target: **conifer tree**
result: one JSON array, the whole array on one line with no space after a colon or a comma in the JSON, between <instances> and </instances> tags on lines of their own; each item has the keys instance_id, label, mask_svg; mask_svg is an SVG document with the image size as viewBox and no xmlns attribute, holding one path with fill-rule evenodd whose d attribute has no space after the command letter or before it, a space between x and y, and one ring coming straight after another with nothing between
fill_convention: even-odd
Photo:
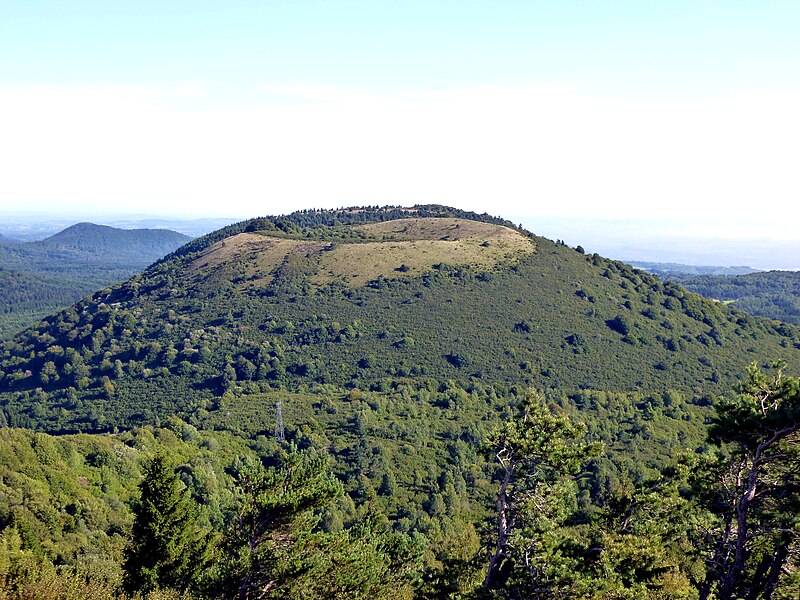
<instances>
[{"instance_id":1,"label":"conifer tree","mask_svg":"<svg viewBox=\"0 0 800 600\"><path fill-rule=\"evenodd\" d=\"M145 466L143 479L139 486L140 498L134 507L134 520L131 541L125 552L123 567L124 571L124 586L128 592L147 592L160 588L191 589L196 586L207 562L210 541L199 529L196 523L196 508L188 496L188 490L181 490L178 477L162 455L155 455Z\"/></svg>"}]
</instances>

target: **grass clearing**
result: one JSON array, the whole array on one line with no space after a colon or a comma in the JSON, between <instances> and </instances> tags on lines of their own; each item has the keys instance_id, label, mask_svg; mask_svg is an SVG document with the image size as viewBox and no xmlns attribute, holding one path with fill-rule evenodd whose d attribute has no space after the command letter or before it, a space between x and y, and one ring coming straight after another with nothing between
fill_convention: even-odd
<instances>
[{"instance_id":1,"label":"grass clearing","mask_svg":"<svg viewBox=\"0 0 800 600\"><path fill-rule=\"evenodd\" d=\"M419 276L439 263L454 265L474 265L488 270L499 264L508 264L536 250L534 242L517 231L497 225L452 218L419 218L382 222L356 227L372 238L377 238L383 241L342 244L321 255L319 269L314 279L315 283L322 284L338 281L353 287L361 286L378 277L394 278Z\"/></svg>"},{"instance_id":2,"label":"grass clearing","mask_svg":"<svg viewBox=\"0 0 800 600\"><path fill-rule=\"evenodd\" d=\"M363 231L371 237L386 240L402 240L406 241L423 240L447 240L451 241L471 239L492 240L504 240L509 241L519 238L526 240L525 236L514 230L498 225L462 219L425 217L426 218L413 218L373 223L355 227L355 229Z\"/></svg>"},{"instance_id":3,"label":"grass clearing","mask_svg":"<svg viewBox=\"0 0 800 600\"><path fill-rule=\"evenodd\" d=\"M271 282L275 271L291 253L316 253L326 246L326 243L272 237L254 233L241 233L221 241L211 246L192 262L188 270L189 276L201 277L205 280L215 281L223 277L230 278L237 273L247 279L258 279L265 284Z\"/></svg>"},{"instance_id":4,"label":"grass clearing","mask_svg":"<svg viewBox=\"0 0 800 600\"><path fill-rule=\"evenodd\" d=\"M268 286L277 270L291 254L308 262L313 282L318 285L340 282L352 287L359 287L379 277L394 278L419 276L440 263L458 266L472 265L488 270L499 264L509 264L536 250L531 239L512 229L497 225L452 218L420 218L390 221L354 227L366 233L368 241L345 241L334 243L301 240L256 233L241 233L225 239L206 249L189 267L189 275L212 284L217 281L241 279Z\"/></svg>"}]
</instances>

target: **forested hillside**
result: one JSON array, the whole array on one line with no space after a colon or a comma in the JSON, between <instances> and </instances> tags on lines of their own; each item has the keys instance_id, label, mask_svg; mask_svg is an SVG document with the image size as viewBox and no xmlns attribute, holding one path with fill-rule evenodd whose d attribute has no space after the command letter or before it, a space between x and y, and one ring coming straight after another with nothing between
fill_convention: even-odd
<instances>
[{"instance_id":1,"label":"forested hillside","mask_svg":"<svg viewBox=\"0 0 800 600\"><path fill-rule=\"evenodd\" d=\"M287 441L200 429L172 417L165 427L146 426L115 435L53 436L0 427L0 592L6 598L120 598L123 591L144 593L149 598L482 598L486 597L605 598L696 598L793 597L798 591L792 545L797 539L785 530L795 518L791 492L798 483L793 461L800 380L750 370L749 379L719 407L709 436L695 451L662 456L648 476L629 468L642 459L630 449L695 445L669 417L690 414L675 397L649 398L625 409L625 396L597 395L582 399L583 414L545 403L525 391L480 400L506 407L500 420L477 439L460 438L445 452L432 431L455 426L470 415L462 410L437 422L416 413L413 424L431 424L414 440L378 418L381 394L329 399L327 412L352 411L354 427L336 430L312 422L286 428ZM403 392L393 395L400 417L428 403L417 400L402 406ZM467 400L462 393L433 394L434 406ZM578 419L594 412L594 424L587 436ZM744 519L731 536L733 510L739 506ZM732 484L728 474L751 471L744 484ZM622 443L617 458L598 438ZM625 456L617 473L604 467ZM629 423L641 412L645 419L628 431ZM751 488L759 492L756 502L746 502ZM763 454L765 463L751 461L755 450ZM535 570L526 566L535 557Z\"/></svg>"},{"instance_id":2,"label":"forested hillside","mask_svg":"<svg viewBox=\"0 0 800 600\"><path fill-rule=\"evenodd\" d=\"M798 329L760 320L624 265L496 224L452 217L446 210L374 212L381 220L369 224L370 213L309 213L243 223L192 243L130 281L102 291L13 338L3 346L0 397L9 423L52 430L101 429L133 425L177 413L186 417L238 387L268 391L274 387L298 390L320 383L346 389L387 390L397 381L416 386L450 380L463 387L531 384L569 394L584 390L715 393L730 385L750 361L764 356L798 366Z\"/></svg>"},{"instance_id":3,"label":"forested hillside","mask_svg":"<svg viewBox=\"0 0 800 600\"><path fill-rule=\"evenodd\" d=\"M189 240L188 236L165 230L125 230L85 223L80 223L42 241L22 243L0 243L0 339L11 334L103 287L125 280Z\"/></svg>"},{"instance_id":4,"label":"forested hillside","mask_svg":"<svg viewBox=\"0 0 800 600\"><path fill-rule=\"evenodd\" d=\"M741 310L755 315L794 324L800 324L800 272L788 271L770 271L733 276L698 276L670 277L672 279L691 290L704 296L732 303Z\"/></svg>"},{"instance_id":5,"label":"forested hillside","mask_svg":"<svg viewBox=\"0 0 800 600\"><path fill-rule=\"evenodd\" d=\"M628 261L631 265L651 273L661 276L662 278L669 279L684 277L703 276L734 276L759 272L759 270L744 266L722 266L690 265L678 263L646 262L647 261Z\"/></svg>"},{"instance_id":6,"label":"forested hillside","mask_svg":"<svg viewBox=\"0 0 800 600\"><path fill-rule=\"evenodd\" d=\"M244 221L188 243L130 280L102 290L20 333L0 346L0 424L4 425L6 480L25 482L22 496L6 489L9 510L0 516L0 529L18 559L66 565L53 580L89 570L92 584L131 593L172 587L202 597L406 597L732 598L752 588L760 573L793 573L793 535L752 538L757 547L737 566L724 563L734 537L721 537L731 504L718 501L729 483L724 474L774 427L792 422L800 396L798 380L747 365L780 361L788 373L800 373L800 333L794 326L754 317L626 265L533 235L502 219L436 206L311 211ZM161 516L135 499L156 495L175 504L192 524L163 547L146 532ZM754 508L752 517L787 528L782 495ZM69 496L76 476L92 482L73 507ZM103 576L83 555L94 553L108 568ZM794 474L785 473L781 494L795 488ZM791 578L781 580L785 593L795 592ZM760 413L750 405L774 398ZM191 570L193 556L208 576Z\"/></svg>"}]
</instances>

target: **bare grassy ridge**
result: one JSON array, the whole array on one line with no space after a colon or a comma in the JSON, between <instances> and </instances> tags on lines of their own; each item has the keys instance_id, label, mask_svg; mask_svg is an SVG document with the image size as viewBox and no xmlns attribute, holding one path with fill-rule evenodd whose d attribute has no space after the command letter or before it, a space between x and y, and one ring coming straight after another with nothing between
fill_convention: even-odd
<instances>
[{"instance_id":1,"label":"bare grassy ridge","mask_svg":"<svg viewBox=\"0 0 800 600\"><path fill-rule=\"evenodd\" d=\"M241 233L216 243L208 248L188 266L188 273L191 277L211 283L235 278L237 273L247 280L257 280L264 284L270 283L275 272L284 262L290 254L304 252L314 254L318 253L328 245L321 242L312 242L268 236L256 233Z\"/></svg>"},{"instance_id":2,"label":"bare grassy ridge","mask_svg":"<svg viewBox=\"0 0 800 600\"><path fill-rule=\"evenodd\" d=\"M533 241L516 231L497 225L452 218L420 218L382 222L356 227L372 238L383 240L356 244L342 244L321 256L320 267L313 281L323 284L338 281L357 288L378 277L419 276L439 263L454 265L473 265L488 270L499 264L508 264L535 250Z\"/></svg>"},{"instance_id":3,"label":"bare grassy ridge","mask_svg":"<svg viewBox=\"0 0 800 600\"><path fill-rule=\"evenodd\" d=\"M425 218L414 218L372 223L355 227L355 229L365 232L368 236L381 239L394 240L445 240L452 241L474 239L499 240L510 240L519 238L528 241L522 234L509 228L494 224L455 218L441 218L427 217Z\"/></svg>"},{"instance_id":4,"label":"bare grassy ridge","mask_svg":"<svg viewBox=\"0 0 800 600\"><path fill-rule=\"evenodd\" d=\"M210 283L219 280L232 278L238 273L242 279L268 284L289 255L299 255L308 262L308 271L314 273L312 281L320 286L337 281L356 288L379 277L412 277L421 275L437 264L472 265L488 270L499 264L508 264L535 250L534 242L518 232L502 226L453 218L420 218L398 220L353 227L365 238L331 244L278 237L259 233L240 233L217 243L205 250L189 267L189 276L201 277Z\"/></svg>"}]
</instances>

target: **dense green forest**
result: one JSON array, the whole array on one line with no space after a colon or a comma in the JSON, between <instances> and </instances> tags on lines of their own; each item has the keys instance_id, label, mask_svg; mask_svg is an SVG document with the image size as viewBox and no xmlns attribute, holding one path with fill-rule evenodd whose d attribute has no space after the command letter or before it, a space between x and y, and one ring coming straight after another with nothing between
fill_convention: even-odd
<instances>
[{"instance_id":1,"label":"dense green forest","mask_svg":"<svg viewBox=\"0 0 800 600\"><path fill-rule=\"evenodd\" d=\"M658 275L664 279L673 279L682 277L705 276L722 276L729 277L760 272L759 270L745 266L724 266L702 265L690 265L679 263L670 263L639 261L628 261L631 265L651 273Z\"/></svg>"},{"instance_id":2,"label":"dense green forest","mask_svg":"<svg viewBox=\"0 0 800 600\"><path fill-rule=\"evenodd\" d=\"M41 241L22 243L0 242L0 339L5 338L44 317L69 305L103 287L125 280L189 240L187 236L164 230L125 230L85 223L80 223Z\"/></svg>"},{"instance_id":3,"label":"dense green forest","mask_svg":"<svg viewBox=\"0 0 800 600\"><path fill-rule=\"evenodd\" d=\"M199 429L174 417L162 427L146 426L118 434L53 436L20 429L0 428L0 592L4 598L115 598L126 592L154 598L263 597L356 598L794 598L800 590L794 564L796 548L797 417L800 406L800 381L776 371L765 373L753 366L737 391L719 403L701 448L673 455L645 478L635 478L624 468L613 476L603 465L612 459L596 428L586 428L573 413L527 390L495 399L507 415L473 443L458 442L454 452L419 455L406 443L394 457L391 437L356 426L354 440L324 440L306 425L286 427L286 441ZM614 415L594 422L614 430L620 419ZM645 434L644 447L661 444ZM648 422L662 422L657 411Z\"/></svg>"},{"instance_id":4,"label":"dense green forest","mask_svg":"<svg viewBox=\"0 0 800 600\"><path fill-rule=\"evenodd\" d=\"M244 221L189 243L124 283L103 289L0 344L0 545L8 558L0 563L0 598L147 595L151 597L538 598L796 598L794 499L797 487L793 447L800 387L800 332L792 325L760 319L623 264L535 236L502 219L435 206L310 211ZM777 360L781 367L758 370Z\"/></svg>"},{"instance_id":5,"label":"dense green forest","mask_svg":"<svg viewBox=\"0 0 800 600\"><path fill-rule=\"evenodd\" d=\"M662 278L681 285L689 290L707 297L728 303L735 303L737 308L750 314L796 325L800 324L800 273L791 271L759 271L746 267L728 267L698 266L668 263L635 262L630 263Z\"/></svg>"},{"instance_id":6,"label":"dense green forest","mask_svg":"<svg viewBox=\"0 0 800 600\"><path fill-rule=\"evenodd\" d=\"M732 302L738 308L751 314L798 325L800 321L800 272L788 271L771 271L733 276L672 276L671 279L697 293L726 302Z\"/></svg>"}]
</instances>

